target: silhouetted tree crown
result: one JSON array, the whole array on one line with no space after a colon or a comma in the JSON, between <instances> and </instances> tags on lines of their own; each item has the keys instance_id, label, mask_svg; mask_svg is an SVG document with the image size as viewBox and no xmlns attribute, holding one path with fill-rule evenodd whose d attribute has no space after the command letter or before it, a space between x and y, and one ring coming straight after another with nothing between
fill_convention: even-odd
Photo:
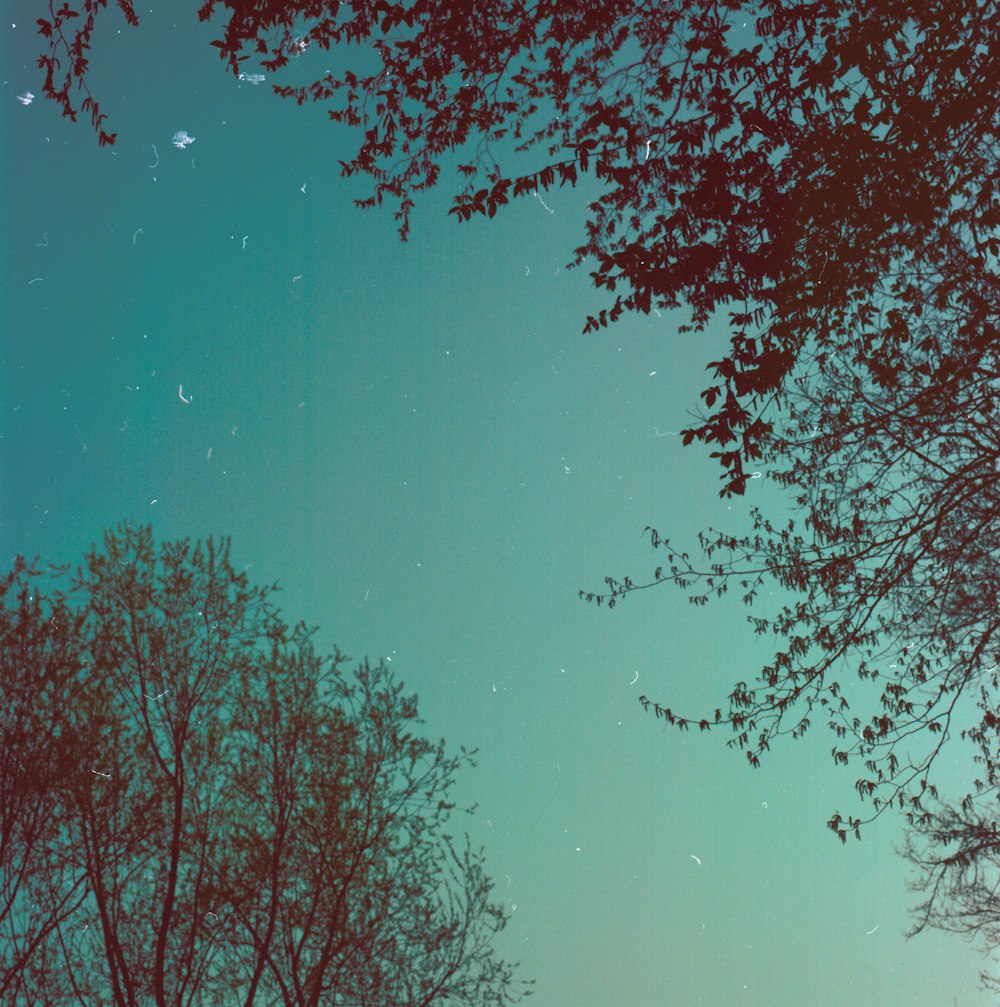
<instances>
[{"instance_id":1,"label":"silhouetted tree crown","mask_svg":"<svg viewBox=\"0 0 1000 1007\"><path fill-rule=\"evenodd\" d=\"M271 601L274 588L258 589L231 566L228 541L154 543L150 529L122 526L70 576L70 589L45 593L53 580L19 559L0 585L0 1001L44 1007L106 1004L115 1007L235 1005L423 1007L456 1003L500 1007L521 998L513 967L497 956L492 941L507 921L502 906L492 900L482 852L453 840L447 828L456 806L449 796L455 776L475 755L422 737L416 699L384 666L363 662L348 674L342 654L317 655L309 630L286 625Z\"/></svg>"},{"instance_id":2,"label":"silhouetted tree crown","mask_svg":"<svg viewBox=\"0 0 1000 1007\"><path fill-rule=\"evenodd\" d=\"M340 165L344 175L368 177L372 191L359 206L391 204L405 239L415 198L442 179L442 167L458 154L453 213L461 220L495 213L512 199L592 175L600 187L571 265L589 264L594 285L614 296L611 304L586 320L590 331L630 312L685 307L696 329L722 316L732 331L731 351L710 366L713 383L700 394L706 412L683 436L710 443L724 470L724 494L745 491L744 461L757 461L770 426L763 410L808 345L829 349L841 344L845 328L859 326L857 355L879 382L897 372L909 334L908 312L932 290L961 299L973 274L998 255L995 153L1000 87L996 0L878 0L758 0L656 0L598 3L570 0L254 2L205 0L198 18L222 17L214 48L236 75L258 64L275 75L312 46L331 50L333 68L309 85L273 85L285 98L328 103L330 119L357 128L359 149ZM45 92L69 117L88 112L102 144L115 142L87 85L90 40L104 0L84 0L80 11L52 5L38 27L50 47L40 58ZM873 318L887 294L899 305L899 315ZM118 0L120 14L133 26L140 20L133 3ZM972 238L956 255L955 229Z\"/></svg>"}]
</instances>

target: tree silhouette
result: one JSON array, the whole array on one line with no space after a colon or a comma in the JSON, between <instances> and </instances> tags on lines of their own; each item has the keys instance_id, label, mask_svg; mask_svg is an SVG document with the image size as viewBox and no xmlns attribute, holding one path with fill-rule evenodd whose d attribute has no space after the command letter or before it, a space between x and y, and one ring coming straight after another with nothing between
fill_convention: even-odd
<instances>
[{"instance_id":1,"label":"tree silhouette","mask_svg":"<svg viewBox=\"0 0 1000 1007\"><path fill-rule=\"evenodd\" d=\"M1000 946L1000 901L996 892L1000 878L1000 834L996 819L987 820L974 813L944 803L909 833L900 853L918 869L918 878L911 887L926 894L926 899L913 909L917 919L907 936L916 935L928 927L962 935L971 941L980 939L987 954ZM984 987L1000 992L1000 978L984 970L980 975Z\"/></svg>"},{"instance_id":2,"label":"tree silhouette","mask_svg":"<svg viewBox=\"0 0 1000 1007\"><path fill-rule=\"evenodd\" d=\"M614 299L586 321L589 332L632 312L684 308L690 329L724 319L732 334L728 352L712 364L700 411L682 441L708 443L723 469L723 494L743 494L754 467L789 491L795 516L785 525L755 510L752 534L703 533L703 566L649 528L652 545L666 557L647 581L609 578L604 592L581 592L609 608L634 591L673 581L699 605L737 585L751 605L768 579L799 595L773 617L751 616L756 631L780 640L774 659L753 683L736 682L727 709L691 718L644 696L646 706L680 728L728 726L754 766L777 737L805 732L818 713L835 733L834 762L858 767L856 791L873 808L868 818L833 813L828 825L843 839L892 805L903 808L916 834L935 826L933 764L956 734L977 746L982 773L954 803L970 831L997 790L998 458L1000 202L997 197L1000 9L996 0L883 0L874 8L857 0L678 0L593 4L574 0L439 2L204 2L200 18L223 17L214 47L235 75L252 55L275 74L312 44L338 53L337 69L303 87L275 84L278 95L329 104L330 119L358 130L358 149L340 168L371 183L359 206L391 205L405 240L414 201L455 164L453 213L458 221L495 216L507 203L591 176L596 192L571 266L588 266L593 284ZM101 2L85 0L81 30L67 7L43 20L45 93L75 116L73 88L86 81L87 61L53 62L83 51ZM84 94L101 142L112 142L88 91Z\"/></svg>"},{"instance_id":3,"label":"tree silhouette","mask_svg":"<svg viewBox=\"0 0 1000 1007\"><path fill-rule=\"evenodd\" d=\"M1000 427L1000 342L981 316L998 317L1000 281L985 272L977 278L977 295L986 306L930 302L906 319L895 306L886 308L880 325L908 324L908 335L899 352L900 365L875 379L855 338L847 338L840 353L816 349L779 396L779 426L764 445L761 473L788 490L794 515L784 524L753 510L753 531L740 536L709 530L700 535L706 563L700 565L649 528L652 546L666 555L646 581L607 577L605 592L580 592L586 600L612 607L630 593L672 581L699 606L737 586L746 605L759 607L761 586L773 581L795 598L772 617L749 616L756 633L776 636L780 647L754 683L738 682L729 696L729 710L704 717L682 716L664 704L643 697L643 704L681 729L728 724L753 766L779 735L801 736L820 713L835 735L834 762L859 765L856 793L874 809L866 820L834 813L829 823L842 839L895 803L913 824L929 822L920 796L936 796L930 768L953 734L975 744L981 773L966 795L955 795L966 812L980 794L997 795L1000 644Z\"/></svg>"},{"instance_id":4,"label":"tree silhouette","mask_svg":"<svg viewBox=\"0 0 1000 1007\"><path fill-rule=\"evenodd\" d=\"M5 938L0 1000L44 1007L106 1003L120 1007L234 1004L300 1007L345 1004L423 1007L449 1002L502 1006L519 999L511 965L496 957L491 941L507 920L493 900L481 852L454 842L445 830L456 804L448 798L456 772L473 762L473 752L451 753L418 733L417 702L384 666L364 662L348 675L343 655L319 656L304 626L287 627L270 601L272 590L254 588L230 564L228 542L154 544L150 529L125 526L105 536L103 551L91 551L68 591L44 599L37 571L20 561L4 581L1 647L4 690L0 920Z\"/></svg>"},{"instance_id":5,"label":"tree silhouette","mask_svg":"<svg viewBox=\"0 0 1000 1007\"><path fill-rule=\"evenodd\" d=\"M867 330L863 362L874 371L900 366L900 330L865 324L881 304L888 273L896 276L893 295L903 308L917 304L931 275L961 297L969 272L952 264L950 241L958 225L975 238L970 252L980 269L996 259L1000 246L995 178L1000 77L994 40L999 21L997 0L881 0L876 13L862 0L760 0L643 0L598 4L576 0L477 0L473 2L282 0L205 0L197 14L205 21L222 12L221 37L211 43L235 75L255 56L269 73L277 73L311 46L334 50L341 67L304 86L275 84L275 92L298 102L328 102L330 118L358 130L358 150L340 165L345 176L367 176L373 186L359 206L392 205L405 240L414 201L441 178L443 164L458 154L454 215L460 220L493 215L509 201L592 175L601 187L570 265L592 265L592 283L614 295L612 305L587 319L586 332L632 311L685 307L696 330L724 311L733 335L730 352L710 366L713 382L701 395L709 412L683 438L717 445L726 494L745 492L744 461L757 462L768 425L765 409L805 348L834 350L859 323ZM89 42L105 0L85 0L79 12L52 4L38 28L49 46L38 62L46 74L43 90L69 116L89 112L102 144L115 142L87 86ZM139 23L130 0L117 3L128 24Z\"/></svg>"},{"instance_id":6,"label":"tree silhouette","mask_svg":"<svg viewBox=\"0 0 1000 1007\"><path fill-rule=\"evenodd\" d=\"M47 852L60 834L60 816L50 794L70 770L76 772L74 731L86 728L75 723L71 712L78 701L82 659L77 643L81 617L58 601L46 603L31 587L39 572L19 558L0 582L0 688L4 712L0 732L0 977L0 999L11 993L13 1002L45 1003L55 975L51 945L59 926L74 915L87 898L87 882L57 869L47 884Z\"/></svg>"}]
</instances>

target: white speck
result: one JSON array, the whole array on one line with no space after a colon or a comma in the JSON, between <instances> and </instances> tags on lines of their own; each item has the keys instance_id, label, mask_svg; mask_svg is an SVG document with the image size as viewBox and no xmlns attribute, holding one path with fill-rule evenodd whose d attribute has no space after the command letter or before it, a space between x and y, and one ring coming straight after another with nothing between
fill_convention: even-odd
<instances>
[{"instance_id":1,"label":"white speck","mask_svg":"<svg viewBox=\"0 0 1000 1007\"><path fill-rule=\"evenodd\" d=\"M158 498L153 498L150 502L151 506L156 504L158 502Z\"/></svg>"},{"instance_id":2,"label":"white speck","mask_svg":"<svg viewBox=\"0 0 1000 1007\"><path fill-rule=\"evenodd\" d=\"M299 274L292 277L292 282L294 283L302 279L302 274Z\"/></svg>"},{"instance_id":3,"label":"white speck","mask_svg":"<svg viewBox=\"0 0 1000 1007\"><path fill-rule=\"evenodd\" d=\"M184 149L195 141L196 138L189 135L186 130L180 130L175 133L172 138L172 144L179 149Z\"/></svg>"},{"instance_id":4,"label":"white speck","mask_svg":"<svg viewBox=\"0 0 1000 1007\"><path fill-rule=\"evenodd\" d=\"M526 264L526 278L529 274L530 276L530 269Z\"/></svg>"},{"instance_id":5,"label":"white speck","mask_svg":"<svg viewBox=\"0 0 1000 1007\"><path fill-rule=\"evenodd\" d=\"M697 862L698 865L701 865L701 861L697 856L692 854L691 857L693 859Z\"/></svg>"},{"instance_id":6,"label":"white speck","mask_svg":"<svg viewBox=\"0 0 1000 1007\"><path fill-rule=\"evenodd\" d=\"M182 385L179 385L179 397L182 402L186 404L190 404L194 397L192 396L186 398L183 394L183 390Z\"/></svg>"},{"instance_id":7,"label":"white speck","mask_svg":"<svg viewBox=\"0 0 1000 1007\"><path fill-rule=\"evenodd\" d=\"M638 671L636 669L635 673L635 677L630 683L630 685L634 685L637 682L639 675Z\"/></svg>"},{"instance_id":8,"label":"white speck","mask_svg":"<svg viewBox=\"0 0 1000 1007\"><path fill-rule=\"evenodd\" d=\"M90 771L95 774L104 778L111 778L111 775L109 774L93 770Z\"/></svg>"},{"instance_id":9,"label":"white speck","mask_svg":"<svg viewBox=\"0 0 1000 1007\"><path fill-rule=\"evenodd\" d=\"M30 105L36 96L28 90L22 94L17 96L17 100L24 106Z\"/></svg>"},{"instance_id":10,"label":"white speck","mask_svg":"<svg viewBox=\"0 0 1000 1007\"><path fill-rule=\"evenodd\" d=\"M766 801L765 801L763 802L762 803L762 807L766 810L768 806Z\"/></svg>"},{"instance_id":11,"label":"white speck","mask_svg":"<svg viewBox=\"0 0 1000 1007\"><path fill-rule=\"evenodd\" d=\"M554 214L554 210L548 207L544 202L541 197L537 188L533 192L534 197L539 201L544 209L550 214Z\"/></svg>"},{"instance_id":12,"label":"white speck","mask_svg":"<svg viewBox=\"0 0 1000 1007\"><path fill-rule=\"evenodd\" d=\"M876 925L873 929L867 932L866 931L866 935L870 935L875 933L879 928L879 925Z\"/></svg>"},{"instance_id":13,"label":"white speck","mask_svg":"<svg viewBox=\"0 0 1000 1007\"><path fill-rule=\"evenodd\" d=\"M136 246L136 241L138 236L143 233L143 228L141 227L137 228L133 235L132 242L133 246Z\"/></svg>"},{"instance_id":14,"label":"white speck","mask_svg":"<svg viewBox=\"0 0 1000 1007\"><path fill-rule=\"evenodd\" d=\"M371 589L366 589L365 598L364 596L364 601L367 601L369 596L370 590Z\"/></svg>"},{"instance_id":15,"label":"white speck","mask_svg":"<svg viewBox=\"0 0 1000 1007\"><path fill-rule=\"evenodd\" d=\"M306 191L306 187L307 183L303 183L303 184L300 188L300 192L305 193Z\"/></svg>"},{"instance_id":16,"label":"white speck","mask_svg":"<svg viewBox=\"0 0 1000 1007\"><path fill-rule=\"evenodd\" d=\"M213 449L214 448L210 447L207 452L207 460L210 460L211 458L212 453Z\"/></svg>"},{"instance_id":17,"label":"white speck","mask_svg":"<svg viewBox=\"0 0 1000 1007\"><path fill-rule=\"evenodd\" d=\"M651 377L656 375L657 372L655 370L651 372L649 372L649 376Z\"/></svg>"},{"instance_id":18,"label":"white speck","mask_svg":"<svg viewBox=\"0 0 1000 1007\"><path fill-rule=\"evenodd\" d=\"M41 277L36 277L28 282L28 286L38 282L41 282L43 278Z\"/></svg>"},{"instance_id":19,"label":"white speck","mask_svg":"<svg viewBox=\"0 0 1000 1007\"><path fill-rule=\"evenodd\" d=\"M246 245L247 240L249 236L250 235L244 235L242 241L242 247L245 251Z\"/></svg>"}]
</instances>

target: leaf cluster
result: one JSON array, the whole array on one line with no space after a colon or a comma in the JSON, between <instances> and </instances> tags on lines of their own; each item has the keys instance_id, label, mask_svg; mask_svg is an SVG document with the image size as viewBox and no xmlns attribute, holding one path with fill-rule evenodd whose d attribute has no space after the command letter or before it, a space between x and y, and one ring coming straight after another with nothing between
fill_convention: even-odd
<instances>
[{"instance_id":1,"label":"leaf cluster","mask_svg":"<svg viewBox=\"0 0 1000 1007\"><path fill-rule=\"evenodd\" d=\"M745 461L758 462L768 430L759 415L806 347L831 348L875 299L886 271L905 262L912 269L944 269L955 212L963 213L981 256L997 255L996 144L1000 81L993 38L998 21L997 0L887 0L874 18L862 0L709 0L620 0L596 5L578 0L477 0L469 2L286 0L206 0L198 11L203 21L223 12L222 37L212 43L235 74L253 53L267 70L278 71L310 44L336 52L340 68L305 86L275 85L275 92L298 102L324 102L332 120L357 129L359 149L340 165L344 175L368 177L372 191L358 205L392 204L404 240L416 197L439 182L443 164L459 155L455 218L492 217L510 200L593 175L600 188L570 265L593 263L592 283L615 296L610 306L587 318L585 332L605 326L630 311L685 307L696 330L726 312L732 333L730 350L710 367L713 382L701 395L710 413L684 437L717 446L726 496L745 492ZM86 0L84 25L70 42L64 31L74 13L64 7L39 24L49 46L46 91L70 113L69 84L84 85L90 29L103 0ZM864 358L871 371L898 363L898 340L875 341ZM74 55L63 87L51 83L57 52ZM131 24L136 14L124 0L119 5Z\"/></svg>"},{"instance_id":2,"label":"leaf cluster","mask_svg":"<svg viewBox=\"0 0 1000 1007\"><path fill-rule=\"evenodd\" d=\"M979 796L995 799L1000 791L1000 604L1000 415L1000 275L995 267L983 270L972 232L954 228L953 262L968 271L958 285L937 274L900 273L881 290L881 311L865 312L836 349L819 342L801 355L795 373L778 398L760 466L789 496L791 516L784 524L752 509L752 531L743 535L707 530L700 537L704 566L648 528L652 547L666 555L649 580L606 578L606 592L580 592L585 600L612 607L632 592L671 582L701 606L737 587L745 605L759 610L764 585L778 586L790 600L776 614L748 616L756 633L776 638L778 650L753 683L737 682L729 696L729 712L709 718L684 717L644 696L643 704L678 727L728 725L753 766L779 735L801 736L819 713L834 734L834 764L859 766L854 790L874 810L867 819L833 815L828 824L842 838L893 805L902 809L913 826L929 822L923 797L937 798L930 769L950 739L972 743L981 773L955 801L970 815ZM889 338L897 340L897 353L874 375L868 363L869 347ZM922 292L913 304L898 295L903 283Z\"/></svg>"}]
</instances>

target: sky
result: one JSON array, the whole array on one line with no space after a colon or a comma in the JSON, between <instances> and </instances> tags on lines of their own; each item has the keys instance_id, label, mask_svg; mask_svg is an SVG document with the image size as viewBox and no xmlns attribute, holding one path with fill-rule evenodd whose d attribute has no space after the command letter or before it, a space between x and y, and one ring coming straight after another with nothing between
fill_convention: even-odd
<instances>
[{"instance_id":1,"label":"sky","mask_svg":"<svg viewBox=\"0 0 1000 1007\"><path fill-rule=\"evenodd\" d=\"M445 185L417 203L410 241L400 244L390 212L356 210L360 187L338 171L353 142L319 107L298 107L225 72L190 4L143 5L139 30L127 29L111 10L93 43L91 85L119 141L101 150L87 122L69 123L41 96L35 2L5 3L0 131L4 271L0 309L0 554L71 563L120 521L151 522L158 539L230 535L236 560L259 585L279 581L285 619L319 626L317 643L357 658L384 658L419 699L428 735L478 750L478 767L461 777L460 797L479 806L462 824L481 845L511 920L496 945L534 983L534 1007L694 1005L981 1007L993 999L977 987L982 958L960 938L928 932L908 941L911 871L895 851L902 824L887 815L843 847L824 824L833 812L857 813L851 770L833 767L826 728L774 746L757 771L716 732L680 735L640 708L640 694L697 717L723 705L736 680L750 681L770 655L735 602L696 609L668 585L630 597L612 613L580 602L577 590L602 588L605 574L647 576L658 562L642 530L650 524L693 553L701 527L745 528L750 505L785 506L767 479L753 480L744 500L720 500L717 463L679 440L726 330L678 336L677 319L650 314L583 336L583 321L609 301L566 263L582 237L591 183L520 200L493 218L457 224ZM292 73L321 72L344 54L307 53ZM182 129L195 141L179 150L170 139Z\"/></svg>"}]
</instances>

